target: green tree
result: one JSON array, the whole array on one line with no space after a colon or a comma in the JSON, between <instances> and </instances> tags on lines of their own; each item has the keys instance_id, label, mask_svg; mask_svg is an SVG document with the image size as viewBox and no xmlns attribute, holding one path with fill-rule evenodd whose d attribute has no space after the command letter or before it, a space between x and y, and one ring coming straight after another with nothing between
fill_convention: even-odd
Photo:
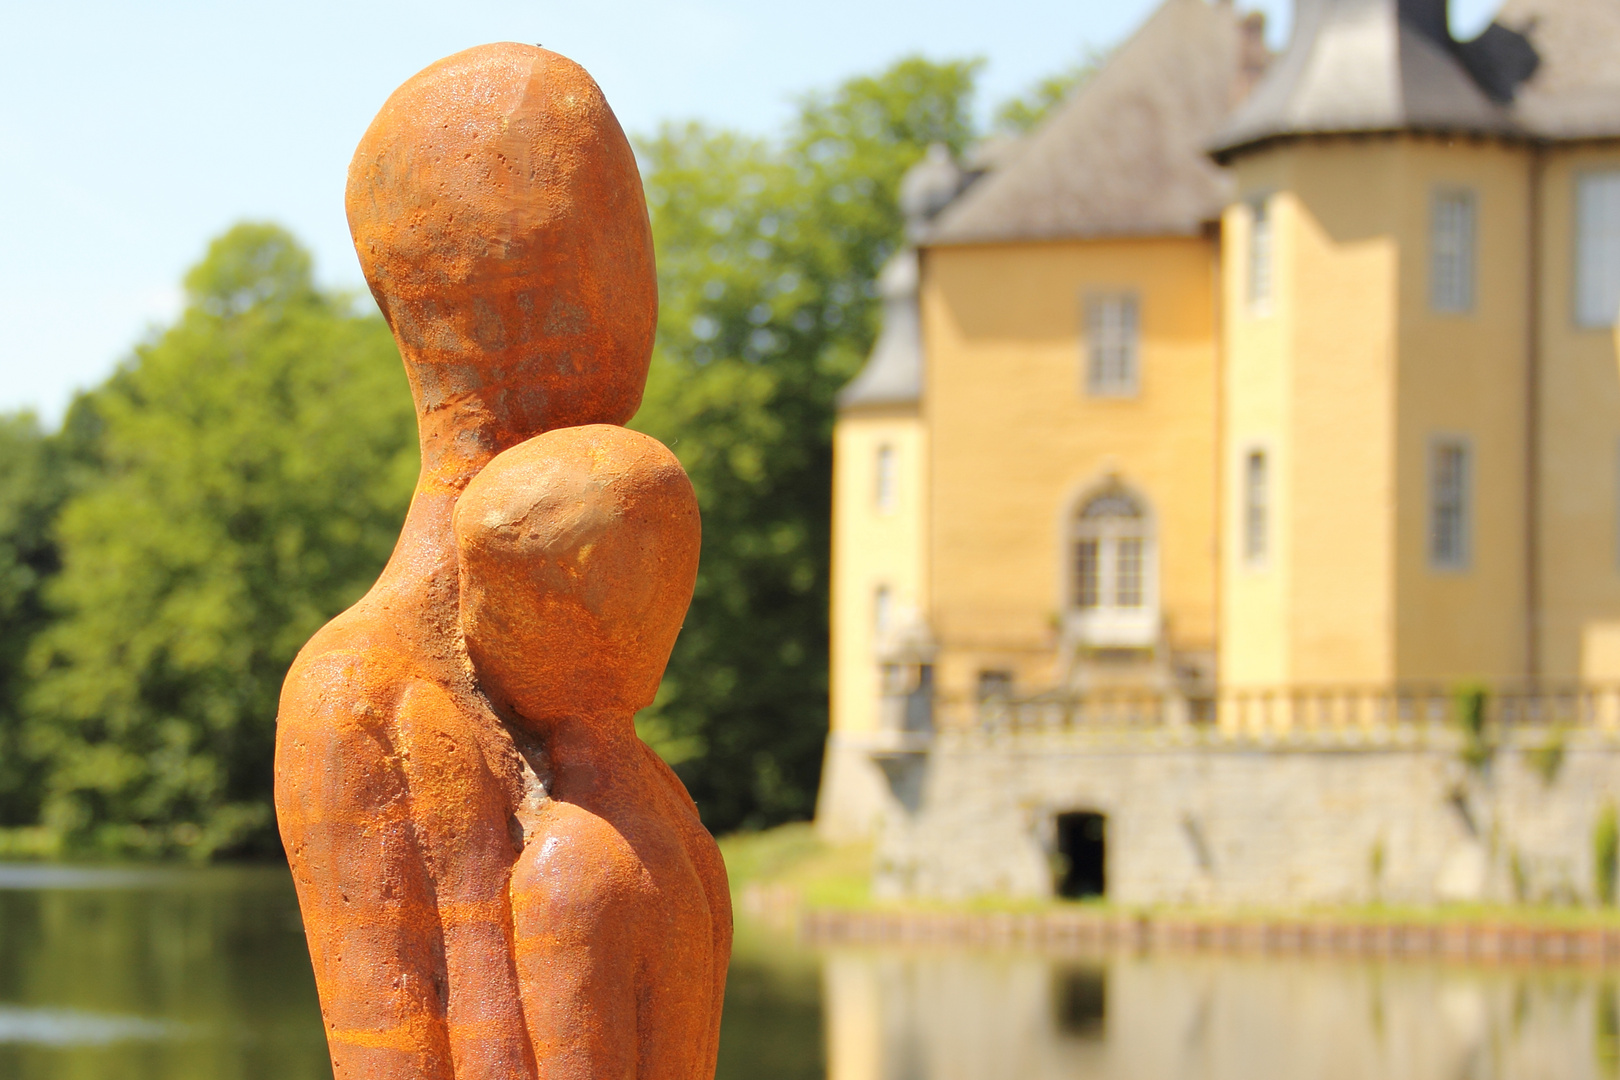
<instances>
[{"instance_id":1,"label":"green tree","mask_svg":"<svg viewBox=\"0 0 1620 1080\"><path fill-rule=\"evenodd\" d=\"M22 724L25 677L24 663L28 649L49 618L42 595L44 583L57 569L57 553L51 530L66 489L58 442L42 432L35 417L27 412L0 416L0 827L32 824L37 816L41 789L38 771L25 753Z\"/></svg>"},{"instance_id":2,"label":"green tree","mask_svg":"<svg viewBox=\"0 0 1620 1080\"><path fill-rule=\"evenodd\" d=\"M314 287L308 256L286 232L271 225L243 224L221 236L186 277L187 307L173 327L137 350L106 384L80 399L68 421L65 454L89 465L62 509L57 528L62 570L46 591L57 620L34 641L29 661L33 678L25 757L40 764L42 820L70 849L207 855L276 848L269 801L276 696L289 663L308 635L370 587L395 542L417 469L413 411L396 350L381 317L354 313L350 299Z\"/></svg>"},{"instance_id":3,"label":"green tree","mask_svg":"<svg viewBox=\"0 0 1620 1080\"><path fill-rule=\"evenodd\" d=\"M831 437L835 394L863 363L876 331L872 278L901 240L898 181L932 142L961 152L973 136L969 107L976 64L909 58L876 76L851 79L831 93L805 98L784 140L767 142L693 125L668 127L639 146L657 242L662 303L659 338L644 405L633 424L669 443L692 477L704 516L704 546L695 598L657 703L640 718L641 731L680 771L713 831L757 826L808 815L813 805L826 729Z\"/></svg>"}]
</instances>

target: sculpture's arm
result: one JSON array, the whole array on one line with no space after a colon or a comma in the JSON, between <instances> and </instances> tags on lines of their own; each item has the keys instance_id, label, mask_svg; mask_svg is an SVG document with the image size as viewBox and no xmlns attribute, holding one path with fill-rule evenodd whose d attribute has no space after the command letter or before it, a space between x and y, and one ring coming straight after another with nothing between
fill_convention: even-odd
<instances>
[{"instance_id":1,"label":"sculpture's arm","mask_svg":"<svg viewBox=\"0 0 1620 1080\"><path fill-rule=\"evenodd\" d=\"M409 667L399 658L381 651L330 651L312 656L306 646L284 684L278 720L275 800L281 834L297 888L337 1080L453 1080L443 1005L444 981L432 895L409 811L407 787L396 743L393 710Z\"/></svg>"},{"instance_id":2,"label":"sculpture's arm","mask_svg":"<svg viewBox=\"0 0 1620 1080\"><path fill-rule=\"evenodd\" d=\"M457 1080L529 1080L537 1075L520 1000L513 950L508 885L517 850L512 840L510 796L487 762L477 723L446 690L434 683L418 680L404 692L398 710L401 762L408 783L411 812L432 884L448 982L446 1010L450 1046Z\"/></svg>"},{"instance_id":3,"label":"sculpture's arm","mask_svg":"<svg viewBox=\"0 0 1620 1080\"><path fill-rule=\"evenodd\" d=\"M636 902L641 870L619 836L593 816L568 803L549 803L513 873L511 891L517 962L525 1012L540 1075L547 1080L631 1080L637 1075L638 1045L637 1017L638 917Z\"/></svg>"}]
</instances>

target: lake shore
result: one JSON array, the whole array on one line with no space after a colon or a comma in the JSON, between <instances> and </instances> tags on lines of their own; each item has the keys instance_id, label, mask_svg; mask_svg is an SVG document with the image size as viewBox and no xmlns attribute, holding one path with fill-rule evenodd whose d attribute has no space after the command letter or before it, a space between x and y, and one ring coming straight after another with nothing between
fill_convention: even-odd
<instances>
[{"instance_id":1,"label":"lake shore","mask_svg":"<svg viewBox=\"0 0 1620 1080\"><path fill-rule=\"evenodd\" d=\"M794 934L806 945L963 946L1078 952L1121 949L1234 954L1425 958L1484 963L1566 963L1620 965L1620 909L1554 903L1462 904L1419 907L1375 904L1271 909L1129 908L1104 902L983 898L957 904L883 900L872 896L869 883L870 847L821 844L807 823L721 839L740 916Z\"/></svg>"}]
</instances>

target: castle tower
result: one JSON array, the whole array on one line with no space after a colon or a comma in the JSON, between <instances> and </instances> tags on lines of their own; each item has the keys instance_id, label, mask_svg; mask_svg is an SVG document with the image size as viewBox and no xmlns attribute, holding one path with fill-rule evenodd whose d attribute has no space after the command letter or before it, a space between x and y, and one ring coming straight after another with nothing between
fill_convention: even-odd
<instances>
[{"instance_id":1,"label":"castle tower","mask_svg":"<svg viewBox=\"0 0 1620 1080\"><path fill-rule=\"evenodd\" d=\"M1517 38L1491 48L1450 38L1444 0L1301 0L1291 46L1218 139L1217 158L1233 171L1236 195L1223 220L1223 491L1221 677L1226 687L1507 679L1530 675L1532 529L1526 469L1533 468L1530 335L1532 180L1530 139L1507 105L1529 46Z\"/></svg>"}]
</instances>

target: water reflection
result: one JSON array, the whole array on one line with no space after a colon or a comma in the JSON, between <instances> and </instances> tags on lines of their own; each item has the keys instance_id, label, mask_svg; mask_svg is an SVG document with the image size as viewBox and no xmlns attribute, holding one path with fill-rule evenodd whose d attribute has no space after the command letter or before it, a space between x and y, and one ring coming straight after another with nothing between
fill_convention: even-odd
<instances>
[{"instance_id":1,"label":"water reflection","mask_svg":"<svg viewBox=\"0 0 1620 1080\"><path fill-rule=\"evenodd\" d=\"M185 1026L135 1017L98 1015L65 1009L41 1008L19 1008L0 1005L0 1044L26 1044L57 1047L84 1047L131 1041L162 1041L185 1037L188 1032Z\"/></svg>"},{"instance_id":2,"label":"water reflection","mask_svg":"<svg viewBox=\"0 0 1620 1080\"><path fill-rule=\"evenodd\" d=\"M1342 1080L1620 1080L1620 972L1572 967L1528 968L1150 953L1059 957L987 951L808 950L783 933L743 922L729 981L718 1080L1255 1080L1311 1078ZM285 870L104 870L0 866L0 1078L7 1080L329 1080L330 1072L296 906Z\"/></svg>"},{"instance_id":3,"label":"water reflection","mask_svg":"<svg viewBox=\"0 0 1620 1080\"><path fill-rule=\"evenodd\" d=\"M904 953L836 950L823 957L830 1080L1121 1080L1332 1077L1354 1080L1453 1080L1459 1078L1620 1077L1620 997L1612 974L1576 969L1496 969L1292 959L1147 955L1084 961L973 952Z\"/></svg>"},{"instance_id":4,"label":"water reflection","mask_svg":"<svg viewBox=\"0 0 1620 1080\"><path fill-rule=\"evenodd\" d=\"M103 869L47 866L0 866L0 1078L27 1080L329 1080L330 1073L301 926L287 873L275 868L156 869Z\"/></svg>"},{"instance_id":5,"label":"water reflection","mask_svg":"<svg viewBox=\"0 0 1620 1080\"><path fill-rule=\"evenodd\" d=\"M826 1075L824 1051L823 982L820 956L796 944L790 933L768 931L751 922L738 922L732 963L728 975L716 1080L822 1080Z\"/></svg>"}]
</instances>

